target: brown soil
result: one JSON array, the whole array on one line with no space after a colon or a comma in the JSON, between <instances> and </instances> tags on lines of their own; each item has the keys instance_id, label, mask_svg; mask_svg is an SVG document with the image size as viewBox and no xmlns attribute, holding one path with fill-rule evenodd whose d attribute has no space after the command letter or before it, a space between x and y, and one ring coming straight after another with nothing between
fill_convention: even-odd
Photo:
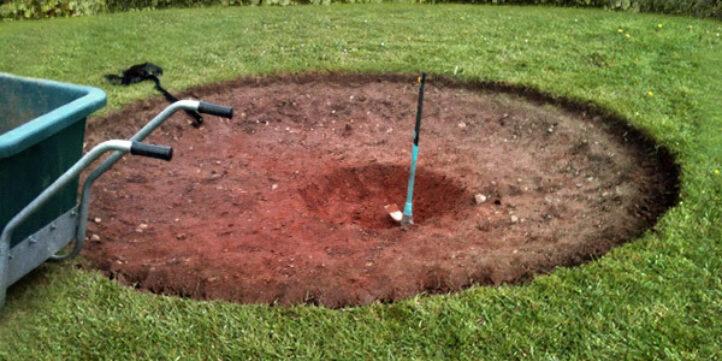
<instances>
[{"instance_id":1,"label":"brown soil","mask_svg":"<svg viewBox=\"0 0 722 361\"><path fill-rule=\"evenodd\" d=\"M193 129L187 116L179 112L147 141L172 145L176 152L172 163L127 156L96 185L91 210L91 233L100 237L86 246L85 255L98 269L128 285L158 293L203 299L220 299L251 303L316 303L334 307L400 299L424 292L447 292L478 283L493 284L522 281L560 265L577 265L633 238L650 227L677 198L677 172L668 155L618 119L565 101L545 102L542 96L526 90L526 97L511 94L513 89L497 86L496 92L481 84L462 84L443 78L428 80L415 203L415 226L405 231L391 222L383 207L390 202L403 205L417 93L414 77L399 75L309 75L246 79L194 90L194 96L235 107L236 118L230 121L207 116L204 127ZM109 137L127 137L166 105L160 99L137 104L89 126L91 144ZM476 205L474 194L485 194L487 201Z\"/></svg>"}]
</instances>

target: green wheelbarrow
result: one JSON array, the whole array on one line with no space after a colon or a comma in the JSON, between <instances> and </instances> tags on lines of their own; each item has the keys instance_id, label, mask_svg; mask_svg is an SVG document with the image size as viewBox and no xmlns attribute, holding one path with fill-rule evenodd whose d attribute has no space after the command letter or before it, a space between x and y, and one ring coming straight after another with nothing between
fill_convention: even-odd
<instances>
[{"instance_id":1,"label":"green wheelbarrow","mask_svg":"<svg viewBox=\"0 0 722 361\"><path fill-rule=\"evenodd\" d=\"M189 110L229 118L233 116L234 109L197 100L181 100L170 105L152 119L129 140L110 140L100 143L82 156L85 123L88 115L106 105L106 94L100 89L45 80L26 78L0 73L0 147L0 268L0 309L4 304L7 288L47 260L59 261L77 256L84 244L91 188L94 182L127 153L166 160L172 159L172 147L141 143L144 139L174 113L179 110ZM106 152L113 152L90 172L79 188L79 175Z\"/></svg>"}]
</instances>

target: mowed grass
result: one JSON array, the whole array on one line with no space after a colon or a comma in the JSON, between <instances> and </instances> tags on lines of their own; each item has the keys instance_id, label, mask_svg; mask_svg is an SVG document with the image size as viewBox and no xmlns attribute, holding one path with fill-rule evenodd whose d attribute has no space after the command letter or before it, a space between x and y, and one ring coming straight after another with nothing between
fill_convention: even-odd
<instances>
[{"instance_id":1,"label":"mowed grass","mask_svg":"<svg viewBox=\"0 0 722 361\"><path fill-rule=\"evenodd\" d=\"M214 8L131 13L48 21L0 23L0 71L95 85L107 90L111 109L155 94L149 84L121 88L105 85L101 75L147 60L165 67L164 85L174 90L245 75L326 70L416 72L421 70L458 77L525 85L551 94L592 102L621 115L671 149L682 166L681 201L650 232L594 261L575 268L561 268L521 286L475 287L456 294L418 297L401 302L338 310L310 306L276 307L196 301L138 293L94 273L76 269L73 263L47 265L9 290L8 304L0 314L0 359L268 359L283 358L352 359L543 359L661 359L722 360L722 215L722 25L718 22L688 18L541 7L360 5L348 6L267 8Z\"/></svg>"}]
</instances>

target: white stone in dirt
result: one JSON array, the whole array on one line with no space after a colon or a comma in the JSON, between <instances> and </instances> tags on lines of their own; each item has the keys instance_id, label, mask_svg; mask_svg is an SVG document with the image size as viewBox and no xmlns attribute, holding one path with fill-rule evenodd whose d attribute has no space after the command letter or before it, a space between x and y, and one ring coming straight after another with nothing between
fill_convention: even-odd
<instances>
[{"instance_id":1,"label":"white stone in dirt","mask_svg":"<svg viewBox=\"0 0 722 361\"><path fill-rule=\"evenodd\" d=\"M514 215L512 215L511 214L510 219L512 223L517 223L519 219L518 216Z\"/></svg>"},{"instance_id":2,"label":"white stone in dirt","mask_svg":"<svg viewBox=\"0 0 722 361\"><path fill-rule=\"evenodd\" d=\"M100 237L96 234L92 234L91 239L91 241L98 242L100 241Z\"/></svg>"},{"instance_id":3,"label":"white stone in dirt","mask_svg":"<svg viewBox=\"0 0 722 361\"><path fill-rule=\"evenodd\" d=\"M94 222L98 224L102 222L102 219L99 217L95 217L94 220Z\"/></svg>"},{"instance_id":4,"label":"white stone in dirt","mask_svg":"<svg viewBox=\"0 0 722 361\"><path fill-rule=\"evenodd\" d=\"M480 193L474 196L474 200L477 205L479 205L483 203L487 200L487 197L484 195Z\"/></svg>"},{"instance_id":5,"label":"white stone in dirt","mask_svg":"<svg viewBox=\"0 0 722 361\"><path fill-rule=\"evenodd\" d=\"M271 189L274 190L278 188L278 184L274 183L273 185L272 183Z\"/></svg>"},{"instance_id":6,"label":"white stone in dirt","mask_svg":"<svg viewBox=\"0 0 722 361\"><path fill-rule=\"evenodd\" d=\"M467 127L467 124L463 122L459 122L458 125L459 128L463 129Z\"/></svg>"}]
</instances>

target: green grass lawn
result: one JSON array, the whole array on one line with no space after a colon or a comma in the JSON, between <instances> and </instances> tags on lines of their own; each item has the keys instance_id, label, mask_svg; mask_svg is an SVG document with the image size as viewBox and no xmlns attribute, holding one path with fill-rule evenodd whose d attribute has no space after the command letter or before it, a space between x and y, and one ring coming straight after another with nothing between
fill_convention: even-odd
<instances>
[{"instance_id":1,"label":"green grass lawn","mask_svg":"<svg viewBox=\"0 0 722 361\"><path fill-rule=\"evenodd\" d=\"M0 313L0 360L61 359L266 359L291 357L333 359L602 359L722 359L722 47L722 23L691 18L540 7L369 5L321 7L252 7L154 11L43 21L0 23L0 71L95 85L107 90L111 109L155 94L150 84L122 88L106 86L101 75L147 60L165 67L164 85L174 90L245 75L320 70L416 72L422 70L456 77L527 85L549 93L595 103L620 114L670 148L682 166L681 203L666 214L654 230L592 262L573 268L562 268L522 286L475 287L456 294L418 297L401 302L340 310L303 306L287 308L195 301L137 293L95 273L79 270L71 263L47 265L9 290L7 306Z\"/></svg>"}]
</instances>

